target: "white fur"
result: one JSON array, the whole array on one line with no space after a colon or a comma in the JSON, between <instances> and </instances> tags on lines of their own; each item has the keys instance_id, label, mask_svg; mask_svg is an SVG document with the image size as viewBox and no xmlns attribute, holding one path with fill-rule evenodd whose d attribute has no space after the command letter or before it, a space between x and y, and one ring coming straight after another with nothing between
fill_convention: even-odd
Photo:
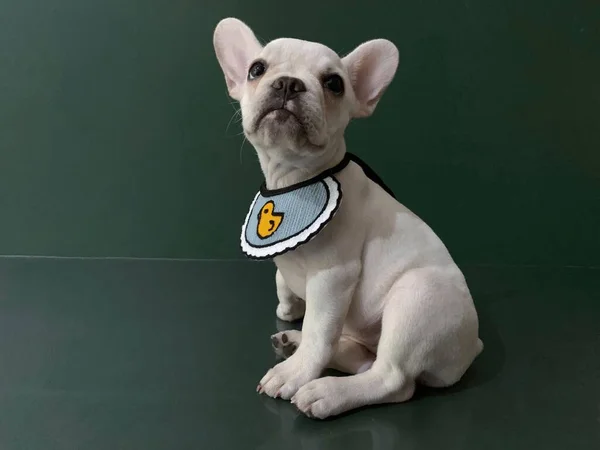
<instances>
[{"instance_id":1,"label":"white fur","mask_svg":"<svg viewBox=\"0 0 600 450\"><path fill-rule=\"evenodd\" d=\"M303 333L291 333L285 340L293 339L297 349L289 358L269 370L260 382L258 390L270 396L290 399L309 417L324 418L364 405L405 401L411 398L417 381L435 387L449 386L457 382L484 347L478 336L478 317L464 277L441 241L425 223L365 176L358 165L351 163L336 176L342 186L343 200L336 216L313 240L292 251L275 258L277 269L278 318L291 321L304 315ZM215 48L231 94L241 104L244 132L256 149L268 188L279 188L304 180L339 162L345 154L344 131L351 117L370 116L394 76L398 62L398 52L391 42L381 39L367 42L342 59L330 49L320 44L292 39L278 39L261 48L249 27L236 19L224 19L215 30ZM306 91L283 105L289 112L273 110L273 81L281 76L296 77L306 84ZM322 86L323 73L339 73L347 89L342 97L335 96ZM248 81L244 75L255 59L263 59L269 67L260 78ZM318 378L327 366L347 371L353 376Z\"/></svg>"}]
</instances>

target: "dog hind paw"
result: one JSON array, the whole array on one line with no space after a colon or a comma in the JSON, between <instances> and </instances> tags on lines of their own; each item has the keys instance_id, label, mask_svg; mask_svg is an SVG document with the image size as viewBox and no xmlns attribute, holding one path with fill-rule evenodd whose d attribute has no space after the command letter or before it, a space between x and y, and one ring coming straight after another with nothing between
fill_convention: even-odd
<instances>
[{"instance_id":1,"label":"dog hind paw","mask_svg":"<svg viewBox=\"0 0 600 450\"><path fill-rule=\"evenodd\" d=\"M278 357L286 359L293 355L297 349L300 343L301 337L301 332L296 330L289 330L277 333L271 336L271 343L273 348L275 352Z\"/></svg>"}]
</instances>

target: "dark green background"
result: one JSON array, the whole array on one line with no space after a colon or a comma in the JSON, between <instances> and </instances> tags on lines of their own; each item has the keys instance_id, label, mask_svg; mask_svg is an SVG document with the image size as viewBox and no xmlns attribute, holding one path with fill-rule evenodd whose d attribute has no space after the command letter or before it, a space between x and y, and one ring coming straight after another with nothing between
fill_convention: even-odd
<instances>
[{"instance_id":1,"label":"dark green background","mask_svg":"<svg viewBox=\"0 0 600 450\"><path fill-rule=\"evenodd\" d=\"M394 189L400 199L436 229L460 263L600 266L600 3L596 0L474 1L430 0L406 2L370 0L351 13L343 2L217 1L183 0L5 0L0 3L0 254L217 258L240 258L237 245L240 224L261 177L251 146L243 145L238 122L226 128L233 111L212 47L212 31L220 18L235 15L251 25L263 41L284 35L325 42L338 52L347 52L364 40L386 36L398 45L401 55L400 71L372 119L351 124L348 134L349 149L365 158Z\"/></svg>"}]
</instances>

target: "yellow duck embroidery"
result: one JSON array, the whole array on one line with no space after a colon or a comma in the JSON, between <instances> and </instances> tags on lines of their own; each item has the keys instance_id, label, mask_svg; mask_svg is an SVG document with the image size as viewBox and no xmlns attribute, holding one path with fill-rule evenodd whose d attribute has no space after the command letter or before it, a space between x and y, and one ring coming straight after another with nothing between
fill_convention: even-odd
<instances>
[{"instance_id":1,"label":"yellow duck embroidery","mask_svg":"<svg viewBox=\"0 0 600 450\"><path fill-rule=\"evenodd\" d=\"M269 201L263 205L258 215L257 233L260 238L265 239L269 237L276 232L282 221L285 213L278 213L274 212L275 205L273 201Z\"/></svg>"}]
</instances>

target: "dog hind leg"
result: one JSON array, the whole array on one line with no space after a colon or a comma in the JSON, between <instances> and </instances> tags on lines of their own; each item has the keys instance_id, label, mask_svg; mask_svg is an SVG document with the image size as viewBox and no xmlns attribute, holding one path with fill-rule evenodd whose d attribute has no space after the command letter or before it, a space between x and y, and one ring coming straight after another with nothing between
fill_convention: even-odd
<instances>
[{"instance_id":1,"label":"dog hind leg","mask_svg":"<svg viewBox=\"0 0 600 450\"><path fill-rule=\"evenodd\" d=\"M375 359L375 355L368 350L367 348L345 336L341 336L337 349L328 367L345 373L352 374L362 373L371 367ZM295 330L287 330L271 336L271 342L276 355L282 358L288 358L297 350L302 338L302 332Z\"/></svg>"},{"instance_id":2,"label":"dog hind leg","mask_svg":"<svg viewBox=\"0 0 600 450\"><path fill-rule=\"evenodd\" d=\"M284 321L291 322L303 318L305 311L305 301L296 296L287 285L280 271L277 269L276 276L276 288L279 301L276 312L277 317Z\"/></svg>"}]
</instances>

